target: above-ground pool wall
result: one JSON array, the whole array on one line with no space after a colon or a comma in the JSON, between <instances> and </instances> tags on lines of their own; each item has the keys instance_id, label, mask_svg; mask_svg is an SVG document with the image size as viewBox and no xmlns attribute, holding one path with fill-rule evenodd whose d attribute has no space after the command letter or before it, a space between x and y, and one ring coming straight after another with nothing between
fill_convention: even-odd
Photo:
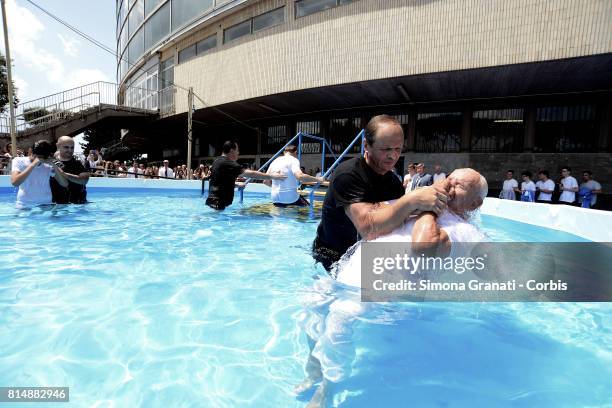
<instances>
[{"instance_id":1,"label":"above-ground pool wall","mask_svg":"<svg viewBox=\"0 0 612 408\"><path fill-rule=\"evenodd\" d=\"M568 232L593 241L604 242L612 242L612 212L579 208L562 205L555 205L505 200L487 197L485 201L481 213L557 230ZM91 178L88 187L92 192L98 189L164 189L201 191L202 185L201 181L187 180L140 179L110 178ZM246 192L253 193L270 193L270 188L260 183L251 183L247 185ZM0 176L0 193L14 193L15 188L11 186L9 176ZM208 189L208 182L204 188Z\"/></svg>"},{"instance_id":2,"label":"above-ground pool wall","mask_svg":"<svg viewBox=\"0 0 612 408\"><path fill-rule=\"evenodd\" d=\"M553 229L567 232L597 242L612 242L612 212L574 207L565 205L534 203L499 199L487 197L481 209L481 214L495 216L525 223Z\"/></svg>"}]
</instances>

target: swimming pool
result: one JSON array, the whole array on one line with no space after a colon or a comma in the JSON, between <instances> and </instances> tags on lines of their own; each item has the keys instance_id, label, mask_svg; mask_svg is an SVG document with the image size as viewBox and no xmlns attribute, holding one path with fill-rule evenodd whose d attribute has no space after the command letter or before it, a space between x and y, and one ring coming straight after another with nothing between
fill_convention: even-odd
<instances>
[{"instance_id":1,"label":"swimming pool","mask_svg":"<svg viewBox=\"0 0 612 408\"><path fill-rule=\"evenodd\" d=\"M302 407L307 403L291 394L292 387L301 380L309 347L295 320L301 310L301 295L312 286L313 277L324 273L313 262L308 252L318 221L265 209L247 210L267 200L263 195L247 195L244 207L236 204L220 214L207 208L198 193L186 191L91 191L88 205L30 213L13 210L14 195L0 194L0 374L0 386L69 386L71 403L55 406L144 407ZM379 315L356 325L354 337L357 351L352 377L337 386L333 402L340 407L407 406L430 407L545 407L610 406L612 402L612 309L609 304L571 303L444 304L414 303L384 306ZM483 215L483 227L495 240L554 241L579 241L577 236Z\"/></svg>"}]
</instances>

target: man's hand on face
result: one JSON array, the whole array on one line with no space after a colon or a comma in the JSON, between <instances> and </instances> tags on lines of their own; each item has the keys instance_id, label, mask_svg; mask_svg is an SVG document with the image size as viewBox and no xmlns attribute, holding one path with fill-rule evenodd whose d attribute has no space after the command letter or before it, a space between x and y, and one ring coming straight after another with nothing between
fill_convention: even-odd
<instances>
[{"instance_id":1,"label":"man's hand on face","mask_svg":"<svg viewBox=\"0 0 612 408\"><path fill-rule=\"evenodd\" d=\"M418 210L417 213L419 213L427 211L432 212L438 215L447 208L448 194L444 188L440 185L436 185L434 186L430 186L417 189L409 193L411 197L415 200L416 206Z\"/></svg>"}]
</instances>

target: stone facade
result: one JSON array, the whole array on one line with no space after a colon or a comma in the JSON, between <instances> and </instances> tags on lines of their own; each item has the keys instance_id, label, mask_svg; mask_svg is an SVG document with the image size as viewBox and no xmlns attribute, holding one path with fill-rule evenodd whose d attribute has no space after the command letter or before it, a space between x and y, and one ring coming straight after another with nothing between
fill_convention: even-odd
<instances>
[{"instance_id":1,"label":"stone facade","mask_svg":"<svg viewBox=\"0 0 612 408\"><path fill-rule=\"evenodd\" d=\"M191 86L210 106L283 92L384 78L559 59L612 52L612 2L597 0L358 0L335 8L296 19L293 0L263 0L229 15L163 50L163 58L213 33L217 33L219 46L213 50L175 67L175 82L185 87ZM223 44L223 30L246 19L285 4L285 23ZM186 111L186 98L177 93L177 113Z\"/></svg>"}]
</instances>

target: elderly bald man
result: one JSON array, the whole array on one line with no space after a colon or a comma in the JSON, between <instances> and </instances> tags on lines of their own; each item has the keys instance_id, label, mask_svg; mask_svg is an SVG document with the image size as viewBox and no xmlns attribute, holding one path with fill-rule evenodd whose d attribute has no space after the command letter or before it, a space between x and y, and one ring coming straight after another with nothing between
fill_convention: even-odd
<instances>
[{"instance_id":1,"label":"elderly bald man","mask_svg":"<svg viewBox=\"0 0 612 408\"><path fill-rule=\"evenodd\" d=\"M311 350L306 367L307 378L293 389L296 394L301 394L319 384L307 408L324 407L329 400L334 384L350 376L355 350L352 338L352 325L367 309L367 303L361 303L359 293L345 292L335 300L325 296L315 296L307 300L306 310L300 316L300 325L307 334ZM413 252L417 251L445 257L451 254L452 244L458 242L474 242L484 240L484 235L476 227L469 223L472 213L481 206L488 191L487 181L473 169L466 168L455 170L445 179L436 183L448 193L447 209L437 216L433 213L426 212L409 220L388 234L375 238L372 242L402 242L411 243ZM338 282L347 287L361 288L361 241L347 251L333 272ZM326 294L332 290L323 283L317 283Z\"/></svg>"},{"instance_id":2,"label":"elderly bald man","mask_svg":"<svg viewBox=\"0 0 612 408\"><path fill-rule=\"evenodd\" d=\"M87 194L86 185L89 179L89 172L83 164L79 160L74 157L74 139L68 136L61 136L57 141L57 150L56 157L58 161L57 165L63 170L64 174L68 181L68 187L63 187L53 179L51 181L51 187L53 198L53 202L60 204L69 204L67 203L80 204L85 203Z\"/></svg>"}]
</instances>

